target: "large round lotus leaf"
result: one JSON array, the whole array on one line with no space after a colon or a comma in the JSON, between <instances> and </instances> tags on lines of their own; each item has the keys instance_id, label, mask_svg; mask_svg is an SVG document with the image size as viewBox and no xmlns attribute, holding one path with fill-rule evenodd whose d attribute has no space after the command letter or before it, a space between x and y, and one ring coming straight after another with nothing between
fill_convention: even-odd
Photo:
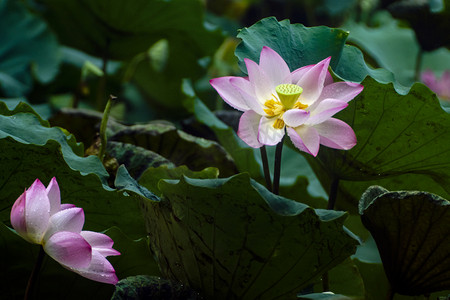
<instances>
[{"instance_id":1,"label":"large round lotus leaf","mask_svg":"<svg viewBox=\"0 0 450 300\"><path fill-rule=\"evenodd\" d=\"M450 193L450 142L450 116L440 106L436 97L425 85L417 83L413 86L407 95L398 94L391 84L381 84L368 77L362 83L365 89L358 97L350 102L348 107L335 116L348 123L355 131L358 142L355 147L347 151L338 151L325 147L321 147L317 159L306 156L325 186L329 186L326 173L332 173L330 177L334 177L342 179L340 183L341 195L338 196L338 204L345 202L352 205L344 206L348 210L356 207L361 193L370 185L383 185L390 188L426 190L447 197Z\"/></svg>"},{"instance_id":2,"label":"large round lotus leaf","mask_svg":"<svg viewBox=\"0 0 450 300\"><path fill-rule=\"evenodd\" d=\"M382 82L394 82L393 74L388 71L383 69L372 69L366 65L362 53L358 48L345 44L348 34L349 33L341 29L331 28L323 26L313 27L306 27L301 24L290 24L289 20L284 20L279 22L273 17L269 17L261 20L250 27L242 29L236 37L243 39L236 49L236 54L242 71L246 72L244 58L248 58L258 63L262 46L268 46L277 52L287 63L291 71L306 65L315 64L324 59L331 56L330 66L340 77L350 81L360 82L368 75ZM396 84L397 89L401 90L404 88Z\"/></svg>"},{"instance_id":3,"label":"large round lotus leaf","mask_svg":"<svg viewBox=\"0 0 450 300\"><path fill-rule=\"evenodd\" d=\"M148 202L145 206L146 222L151 241L151 245L159 263L163 277L180 281L190 286L208 299L295 299L297 293L310 284L326 271L343 261L354 252L357 241L348 235L342 225L346 213L336 211L314 210L303 204L270 193L265 188L251 180L246 173L223 179L195 179L183 178L178 181L161 181L158 186L164 196L160 203Z\"/></svg>"},{"instance_id":4,"label":"large round lotus leaf","mask_svg":"<svg viewBox=\"0 0 450 300\"><path fill-rule=\"evenodd\" d=\"M21 1L9 0L2 0L0 4L0 85L1 93L9 97L15 97L22 96L28 92L32 88L33 82L33 76L41 82L46 83L53 79L58 70L59 59L58 44L55 36L49 29L45 22L28 11Z\"/></svg>"},{"instance_id":5,"label":"large round lotus leaf","mask_svg":"<svg viewBox=\"0 0 450 300\"><path fill-rule=\"evenodd\" d=\"M424 192L408 192L404 191L390 192L378 186L372 186L362 196L359 208L362 221L374 238L378 247L385 271L391 285L393 292L406 295L421 295L443 290L450 289L450 202L438 196Z\"/></svg>"}]
</instances>

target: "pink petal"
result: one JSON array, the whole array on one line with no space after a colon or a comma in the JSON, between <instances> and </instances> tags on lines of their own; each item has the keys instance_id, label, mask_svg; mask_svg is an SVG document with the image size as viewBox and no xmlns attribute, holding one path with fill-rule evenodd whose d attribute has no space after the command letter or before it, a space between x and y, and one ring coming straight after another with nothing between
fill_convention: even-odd
<instances>
[{"instance_id":1,"label":"pink petal","mask_svg":"<svg viewBox=\"0 0 450 300\"><path fill-rule=\"evenodd\" d=\"M273 84L269 78L261 68L254 62L248 59L244 59L247 69L249 77L249 80L254 87L254 92L260 103L264 103L267 100L272 98L273 88Z\"/></svg>"},{"instance_id":2,"label":"pink petal","mask_svg":"<svg viewBox=\"0 0 450 300\"><path fill-rule=\"evenodd\" d=\"M355 146L357 142L355 134L352 128L348 124L338 119L332 118L320 124L314 126L320 136L320 143L325 146L336 149L341 149L346 150L350 149Z\"/></svg>"},{"instance_id":3,"label":"pink petal","mask_svg":"<svg viewBox=\"0 0 450 300\"><path fill-rule=\"evenodd\" d=\"M437 79L435 75L431 70L427 70L427 71L422 72L421 77L422 82L423 82L432 90L436 92L437 86Z\"/></svg>"},{"instance_id":4,"label":"pink petal","mask_svg":"<svg viewBox=\"0 0 450 300\"><path fill-rule=\"evenodd\" d=\"M243 78L237 77L233 78L231 78L230 81L231 85L236 88L236 89L240 94L242 98L246 104L249 108L249 109L254 111L261 115L265 114L264 110L263 109L264 102L260 102L259 98L257 98L254 94L254 88L252 84L247 80Z\"/></svg>"},{"instance_id":5,"label":"pink petal","mask_svg":"<svg viewBox=\"0 0 450 300\"><path fill-rule=\"evenodd\" d=\"M119 255L121 253L114 249L112 249L114 242L108 235L96 232L90 231L81 231L81 236L83 236L93 249L97 251L104 256Z\"/></svg>"},{"instance_id":6,"label":"pink petal","mask_svg":"<svg viewBox=\"0 0 450 300\"><path fill-rule=\"evenodd\" d=\"M92 259L90 265L86 268L68 268L72 271L86 278L96 281L115 285L118 281L115 271L113 267L109 261L102 255L98 251L92 250Z\"/></svg>"},{"instance_id":7,"label":"pink petal","mask_svg":"<svg viewBox=\"0 0 450 300\"><path fill-rule=\"evenodd\" d=\"M258 134L258 140L261 144L268 145L275 145L279 143L282 139L285 133L285 128L279 129L274 128L273 126L277 118L271 118L261 117L259 125Z\"/></svg>"},{"instance_id":8,"label":"pink petal","mask_svg":"<svg viewBox=\"0 0 450 300\"><path fill-rule=\"evenodd\" d=\"M313 125L321 123L331 118L335 114L348 106L348 103L344 101L333 99L325 99L318 104L314 111L312 111L307 123L309 125Z\"/></svg>"},{"instance_id":9,"label":"pink petal","mask_svg":"<svg viewBox=\"0 0 450 300\"><path fill-rule=\"evenodd\" d=\"M300 101L304 104L310 105L316 101L320 95L321 95L328 72L328 68L331 57L328 57L311 68L304 74L298 82L292 82L303 88L303 91L299 98Z\"/></svg>"},{"instance_id":10,"label":"pink petal","mask_svg":"<svg viewBox=\"0 0 450 300\"><path fill-rule=\"evenodd\" d=\"M239 122L239 126L237 134L246 144L253 148L258 148L264 145L259 142L257 137L258 135L258 130L261 116L255 112L250 110L244 113L241 117Z\"/></svg>"},{"instance_id":11,"label":"pink petal","mask_svg":"<svg viewBox=\"0 0 450 300\"><path fill-rule=\"evenodd\" d=\"M318 132L313 127L305 126L299 126L301 127L294 128L288 127L287 132L290 138L293 143L298 149L302 151L310 154L316 156L319 150L320 144L320 138Z\"/></svg>"},{"instance_id":12,"label":"pink petal","mask_svg":"<svg viewBox=\"0 0 450 300\"><path fill-rule=\"evenodd\" d=\"M363 87L361 84L348 82L336 82L325 86L318 100L319 101L329 98L331 99L335 99L343 101L348 102L358 95L363 89Z\"/></svg>"},{"instance_id":13,"label":"pink petal","mask_svg":"<svg viewBox=\"0 0 450 300\"><path fill-rule=\"evenodd\" d=\"M80 233L84 224L85 218L84 214L83 209L76 207L65 209L58 212L51 217L49 221L49 225L46 233L45 234L44 239L48 239L51 236L57 232L61 231L65 231L77 233Z\"/></svg>"},{"instance_id":14,"label":"pink petal","mask_svg":"<svg viewBox=\"0 0 450 300\"><path fill-rule=\"evenodd\" d=\"M290 109L283 114L283 119L286 125L292 127L297 127L304 124L308 119L311 112L299 109Z\"/></svg>"},{"instance_id":15,"label":"pink petal","mask_svg":"<svg viewBox=\"0 0 450 300\"><path fill-rule=\"evenodd\" d=\"M17 233L25 239L30 242L34 242L30 240L29 240L26 233L27 232L27 228L25 216L25 206L26 200L25 193L24 191L15 202L11 210L10 218L12 227L16 230Z\"/></svg>"},{"instance_id":16,"label":"pink petal","mask_svg":"<svg viewBox=\"0 0 450 300\"><path fill-rule=\"evenodd\" d=\"M84 268L89 266L92 256L92 249L88 242L79 234L72 232L62 231L54 234L45 242L44 247L45 252L59 263L70 268Z\"/></svg>"},{"instance_id":17,"label":"pink petal","mask_svg":"<svg viewBox=\"0 0 450 300\"><path fill-rule=\"evenodd\" d=\"M232 84L231 86L230 79L235 78L240 78L238 77L229 76L227 77L223 77L212 79L211 78L210 83L216 90L225 102L235 109L242 111L247 111L249 108L240 94Z\"/></svg>"},{"instance_id":18,"label":"pink petal","mask_svg":"<svg viewBox=\"0 0 450 300\"><path fill-rule=\"evenodd\" d=\"M66 204L61 204L60 209L61 210L67 209L70 208L77 207L73 204L68 204L68 203Z\"/></svg>"},{"instance_id":19,"label":"pink petal","mask_svg":"<svg viewBox=\"0 0 450 300\"><path fill-rule=\"evenodd\" d=\"M45 186L37 179L25 193L25 219L28 237L33 243L40 244L42 240L43 235L47 228L50 215L50 203L47 194Z\"/></svg>"},{"instance_id":20,"label":"pink petal","mask_svg":"<svg viewBox=\"0 0 450 300\"><path fill-rule=\"evenodd\" d=\"M46 189L47 194L50 204L50 215L52 215L58 211L60 210L61 203L60 198L60 192L58 184L55 177L53 177L50 182Z\"/></svg>"},{"instance_id":21,"label":"pink petal","mask_svg":"<svg viewBox=\"0 0 450 300\"><path fill-rule=\"evenodd\" d=\"M294 84L298 82L309 70L315 66L314 64L306 66L305 66L295 70L296 71L293 71L291 75L292 81ZM324 82L324 85L328 85L333 83L333 79L330 73L328 71Z\"/></svg>"},{"instance_id":22,"label":"pink petal","mask_svg":"<svg viewBox=\"0 0 450 300\"><path fill-rule=\"evenodd\" d=\"M282 57L276 52L270 48L266 46L264 46L261 52L259 65L261 70L266 74L268 78L272 85L270 90L274 90L277 85L285 83L291 83L291 74L288 66Z\"/></svg>"}]
</instances>

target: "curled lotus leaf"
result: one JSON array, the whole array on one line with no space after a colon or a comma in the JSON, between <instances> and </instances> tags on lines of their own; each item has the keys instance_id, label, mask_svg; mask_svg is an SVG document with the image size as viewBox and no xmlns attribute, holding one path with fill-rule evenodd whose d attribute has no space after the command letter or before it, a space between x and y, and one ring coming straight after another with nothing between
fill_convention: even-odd
<instances>
[{"instance_id":1,"label":"curled lotus leaf","mask_svg":"<svg viewBox=\"0 0 450 300\"><path fill-rule=\"evenodd\" d=\"M371 186L362 196L359 206L362 222L371 233L375 240L378 247L385 271L393 292L405 295L418 295L429 294L433 292L450 289L450 228L450 201L429 193L418 191L396 191L390 192L378 186Z\"/></svg>"}]
</instances>

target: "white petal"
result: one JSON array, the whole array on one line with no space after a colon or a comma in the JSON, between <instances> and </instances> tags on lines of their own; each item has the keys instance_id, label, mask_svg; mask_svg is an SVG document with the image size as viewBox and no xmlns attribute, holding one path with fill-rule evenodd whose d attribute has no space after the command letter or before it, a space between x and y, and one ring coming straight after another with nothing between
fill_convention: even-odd
<instances>
[{"instance_id":1,"label":"white petal","mask_svg":"<svg viewBox=\"0 0 450 300\"><path fill-rule=\"evenodd\" d=\"M341 149L346 150L350 149L355 146L357 142L355 134L352 128L348 124L338 119L332 118L320 124L314 126L319 134L320 136L320 143L325 146L336 149Z\"/></svg>"},{"instance_id":2,"label":"white petal","mask_svg":"<svg viewBox=\"0 0 450 300\"><path fill-rule=\"evenodd\" d=\"M219 94L225 102L234 108L241 111L245 111L249 109L247 105L241 95L236 89L235 87L231 85L229 80L236 77L230 76L226 77L223 77L212 79L211 78L210 83Z\"/></svg>"},{"instance_id":3,"label":"white petal","mask_svg":"<svg viewBox=\"0 0 450 300\"><path fill-rule=\"evenodd\" d=\"M273 126L277 118L271 118L261 117L261 118L258 131L258 140L261 144L268 145L275 145L279 143L282 139L285 133L285 128L279 129L274 128Z\"/></svg>"},{"instance_id":4,"label":"white petal","mask_svg":"<svg viewBox=\"0 0 450 300\"><path fill-rule=\"evenodd\" d=\"M253 148L258 148L263 145L258 140L258 130L261 116L255 112L251 110L249 110L242 115L239 122L239 126L237 134L246 144Z\"/></svg>"},{"instance_id":5,"label":"white petal","mask_svg":"<svg viewBox=\"0 0 450 300\"><path fill-rule=\"evenodd\" d=\"M259 65L261 70L266 74L268 78L271 83L271 89L274 90L277 85L285 83L290 83L292 82L291 78L291 74L288 66L282 57L276 52L270 48L266 46L264 46L261 52Z\"/></svg>"},{"instance_id":6,"label":"white petal","mask_svg":"<svg viewBox=\"0 0 450 300\"><path fill-rule=\"evenodd\" d=\"M308 119L311 112L300 109L291 109L289 110L283 114L283 119L287 127L288 126L293 127L297 127L304 124Z\"/></svg>"},{"instance_id":7,"label":"white petal","mask_svg":"<svg viewBox=\"0 0 450 300\"><path fill-rule=\"evenodd\" d=\"M300 126L296 128L287 127L287 132L290 138L293 143L298 149L302 151L310 154L316 156L319 150L320 144L320 138L318 133L313 127L305 126Z\"/></svg>"}]
</instances>

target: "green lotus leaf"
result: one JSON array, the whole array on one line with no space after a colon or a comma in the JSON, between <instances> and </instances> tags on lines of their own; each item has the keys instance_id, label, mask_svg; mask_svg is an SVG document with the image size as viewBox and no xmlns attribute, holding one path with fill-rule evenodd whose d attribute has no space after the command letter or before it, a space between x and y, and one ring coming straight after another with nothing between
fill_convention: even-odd
<instances>
[{"instance_id":1,"label":"green lotus leaf","mask_svg":"<svg viewBox=\"0 0 450 300\"><path fill-rule=\"evenodd\" d=\"M52 116L49 120L52 126L58 126L67 130L76 136L78 141L83 142L86 148L95 143L96 134L99 132L100 125L103 115L103 113L91 110L79 108L76 109L72 108L62 108ZM108 120L107 129L107 137L111 136L115 132L127 127L120 123L110 116Z\"/></svg>"},{"instance_id":2,"label":"green lotus leaf","mask_svg":"<svg viewBox=\"0 0 450 300\"><path fill-rule=\"evenodd\" d=\"M289 20L285 20L278 22L276 18L270 17L261 20L250 27L242 29L237 36L243 40L238 46L235 53L239 60L241 70L246 73L244 58L248 58L259 63L259 56L263 46L268 46L277 52L287 63L291 71L304 66L314 64L330 56L332 57L330 64L331 67L339 77L349 81L359 82L369 75L381 82L395 82L396 86L399 91L403 91L405 89L395 81L392 73L383 69L373 69L367 66L360 50L354 46L346 45L345 43L349 33L341 29L330 28L325 26L311 27L306 27L301 24L290 24Z\"/></svg>"},{"instance_id":3,"label":"green lotus leaf","mask_svg":"<svg viewBox=\"0 0 450 300\"><path fill-rule=\"evenodd\" d=\"M73 136L65 134L60 128L54 127L49 127L46 122L41 119L36 113L30 113L32 108L27 108L27 104L21 104L14 111L4 110L0 108L0 139L10 137L21 143L28 144L44 145L50 140L54 140L60 144L62 155L69 166L74 170L78 170L83 174L95 173L104 183L109 175L103 167L98 158L94 156L84 157L78 156L83 154L83 145L77 144Z\"/></svg>"},{"instance_id":4,"label":"green lotus leaf","mask_svg":"<svg viewBox=\"0 0 450 300\"><path fill-rule=\"evenodd\" d=\"M392 292L407 295L421 295L443 290L450 289L450 258L448 254L450 250L450 226L448 221L450 217L450 202L438 196L424 192L413 191L409 192L403 191L390 192L378 186L372 186L362 195L359 207L362 221L375 239Z\"/></svg>"},{"instance_id":5,"label":"green lotus leaf","mask_svg":"<svg viewBox=\"0 0 450 300\"><path fill-rule=\"evenodd\" d=\"M0 88L3 94L8 97L18 97L27 94L31 89L33 85L33 78L43 83L47 83L52 80L58 71L59 59L59 46L55 36L42 19L28 11L25 5L21 1L5 0L0 3L0 38L1 42L0 47Z\"/></svg>"},{"instance_id":6,"label":"green lotus leaf","mask_svg":"<svg viewBox=\"0 0 450 300\"><path fill-rule=\"evenodd\" d=\"M154 122L146 125L134 125L117 132L109 138L109 141L115 142L128 143L150 150L169 160L176 165L185 165L193 171L200 171L208 167L215 167L219 169L221 178L237 173L234 163L225 150L218 143L201 138L195 137L177 129L171 123L158 123Z\"/></svg>"},{"instance_id":7,"label":"green lotus leaf","mask_svg":"<svg viewBox=\"0 0 450 300\"><path fill-rule=\"evenodd\" d=\"M204 296L213 299L295 299L297 293L317 279L321 274L343 261L354 252L357 241L343 230L342 224L346 216L344 212L317 210L312 209L305 205L273 194L257 183L252 181L246 173L223 179L191 179L185 177L178 181L160 181L159 188L163 195L160 203L145 203L146 224L151 238L151 245L159 263L163 277L187 284Z\"/></svg>"},{"instance_id":8,"label":"green lotus leaf","mask_svg":"<svg viewBox=\"0 0 450 300\"><path fill-rule=\"evenodd\" d=\"M348 107L335 116L347 123L355 130L358 142L356 146L348 151L338 151L321 146L317 160L306 156L325 186L329 186L331 177L341 179L340 186L341 192L337 199L347 209L354 209L361 194L370 184L383 184L388 188L415 189L426 190L450 198L450 145L448 141L450 137L450 117L440 106L436 97L425 85L417 83L413 85L409 93L405 95L398 94L391 84L381 84L368 77L362 83L365 89L358 97L350 102Z\"/></svg>"},{"instance_id":9,"label":"green lotus leaf","mask_svg":"<svg viewBox=\"0 0 450 300\"><path fill-rule=\"evenodd\" d=\"M219 174L218 169L210 167L198 172L192 171L184 165L183 166L175 167L162 166L158 167L151 167L146 170L142 175L139 180L139 184L147 188L152 192L160 196L161 192L159 189L158 186L159 181L165 179L180 179L184 176L189 178L206 179L213 179L218 178Z\"/></svg>"},{"instance_id":10,"label":"green lotus leaf","mask_svg":"<svg viewBox=\"0 0 450 300\"><path fill-rule=\"evenodd\" d=\"M139 179L141 176L148 168L153 167L158 168L156 167L164 166L174 168L175 166L171 161L152 151L132 144L118 142L108 141L107 146L107 154L113 157L117 160L119 164L124 164L126 168L130 174L133 178Z\"/></svg>"}]
</instances>

